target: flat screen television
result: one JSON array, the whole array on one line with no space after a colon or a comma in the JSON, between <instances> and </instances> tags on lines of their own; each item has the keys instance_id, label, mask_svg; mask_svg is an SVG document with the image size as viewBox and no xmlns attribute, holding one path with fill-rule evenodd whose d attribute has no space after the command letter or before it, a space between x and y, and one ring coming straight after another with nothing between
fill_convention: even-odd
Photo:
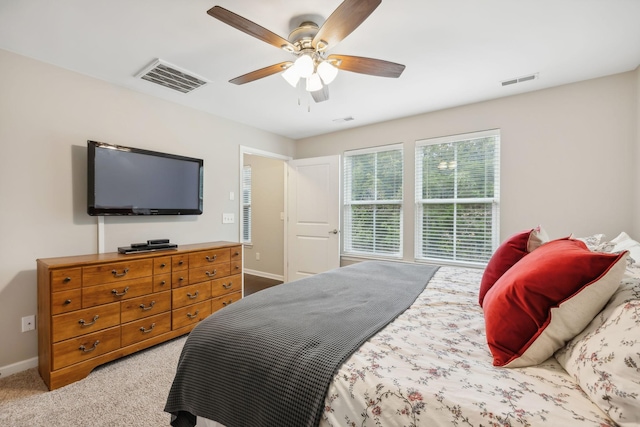
<instances>
[{"instance_id":1,"label":"flat screen television","mask_svg":"<svg viewBox=\"0 0 640 427\"><path fill-rule=\"evenodd\" d=\"M189 157L141 149L103 143L89 140L87 158L88 182L88 214L93 216L114 215L200 215L203 211L203 160Z\"/></svg>"}]
</instances>

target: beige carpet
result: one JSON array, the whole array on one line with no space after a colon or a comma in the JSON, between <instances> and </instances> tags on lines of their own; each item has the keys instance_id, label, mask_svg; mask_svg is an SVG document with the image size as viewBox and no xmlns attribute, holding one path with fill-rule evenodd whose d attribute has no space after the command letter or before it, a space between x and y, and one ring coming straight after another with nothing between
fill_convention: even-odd
<instances>
[{"instance_id":1,"label":"beige carpet","mask_svg":"<svg viewBox=\"0 0 640 427\"><path fill-rule=\"evenodd\" d=\"M169 426L170 415L163 411L167 395L173 379L178 359L186 337L181 337L97 368L85 379L53 391L48 391L36 368L25 371L0 380L0 426L13 427L70 427L74 426L89 427L107 426L112 427L127 426L146 427Z\"/></svg>"}]
</instances>

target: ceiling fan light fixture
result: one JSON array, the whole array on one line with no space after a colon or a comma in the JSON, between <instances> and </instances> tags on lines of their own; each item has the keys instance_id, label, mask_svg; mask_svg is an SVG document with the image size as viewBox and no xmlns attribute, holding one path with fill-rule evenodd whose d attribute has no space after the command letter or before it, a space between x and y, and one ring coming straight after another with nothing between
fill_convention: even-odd
<instances>
[{"instance_id":1,"label":"ceiling fan light fixture","mask_svg":"<svg viewBox=\"0 0 640 427\"><path fill-rule=\"evenodd\" d=\"M322 81L320 75L317 73L313 73L311 76L306 79L306 90L309 92L314 92L322 89L323 87Z\"/></svg>"},{"instance_id":2,"label":"ceiling fan light fixture","mask_svg":"<svg viewBox=\"0 0 640 427\"><path fill-rule=\"evenodd\" d=\"M295 61L293 66L296 70L299 76L303 78L307 78L311 76L314 72L314 62L311 56L306 54L304 54L295 60Z\"/></svg>"},{"instance_id":3,"label":"ceiling fan light fixture","mask_svg":"<svg viewBox=\"0 0 640 427\"><path fill-rule=\"evenodd\" d=\"M338 73L338 68L337 68L327 61L322 61L317 68L317 72L320 76L325 84L330 84L336 77Z\"/></svg>"},{"instance_id":4,"label":"ceiling fan light fixture","mask_svg":"<svg viewBox=\"0 0 640 427\"><path fill-rule=\"evenodd\" d=\"M293 65L289 67L282 73L282 77L293 87L297 87L300 77L299 73L294 65Z\"/></svg>"}]
</instances>

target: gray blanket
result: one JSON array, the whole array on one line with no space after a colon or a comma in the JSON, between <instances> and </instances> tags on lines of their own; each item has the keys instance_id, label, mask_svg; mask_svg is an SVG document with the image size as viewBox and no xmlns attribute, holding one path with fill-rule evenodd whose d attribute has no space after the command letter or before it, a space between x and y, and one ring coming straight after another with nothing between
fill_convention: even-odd
<instances>
[{"instance_id":1,"label":"gray blanket","mask_svg":"<svg viewBox=\"0 0 640 427\"><path fill-rule=\"evenodd\" d=\"M316 426L321 418L325 394L337 369L358 347L409 307L424 289L438 267L413 264L368 261L277 286L249 296L205 319L192 331L186 342L179 360L177 371L164 410L172 414L171 424L176 427L195 426L197 415L217 421L228 427L289 427Z\"/></svg>"}]
</instances>

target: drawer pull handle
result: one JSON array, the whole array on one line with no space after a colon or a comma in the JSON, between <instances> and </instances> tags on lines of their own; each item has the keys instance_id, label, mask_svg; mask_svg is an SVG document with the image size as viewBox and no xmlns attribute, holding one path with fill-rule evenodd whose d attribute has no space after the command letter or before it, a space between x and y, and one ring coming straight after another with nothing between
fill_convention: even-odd
<instances>
[{"instance_id":1,"label":"drawer pull handle","mask_svg":"<svg viewBox=\"0 0 640 427\"><path fill-rule=\"evenodd\" d=\"M64 283L67 283L71 281L72 280L71 277L65 277L63 280Z\"/></svg>"},{"instance_id":2,"label":"drawer pull handle","mask_svg":"<svg viewBox=\"0 0 640 427\"><path fill-rule=\"evenodd\" d=\"M235 256L239 256L240 255L239 251L236 251L235 254Z\"/></svg>"},{"instance_id":3,"label":"drawer pull handle","mask_svg":"<svg viewBox=\"0 0 640 427\"><path fill-rule=\"evenodd\" d=\"M180 278L177 280L182 281L184 280L184 277L180 276L182 277L178 277Z\"/></svg>"},{"instance_id":4,"label":"drawer pull handle","mask_svg":"<svg viewBox=\"0 0 640 427\"><path fill-rule=\"evenodd\" d=\"M162 263L160 266L161 268L165 268L166 267L166 263Z\"/></svg>"},{"instance_id":5,"label":"drawer pull handle","mask_svg":"<svg viewBox=\"0 0 640 427\"><path fill-rule=\"evenodd\" d=\"M181 259L178 263L178 265L181 265L179 266L183 265L184 261L182 260Z\"/></svg>"},{"instance_id":6,"label":"drawer pull handle","mask_svg":"<svg viewBox=\"0 0 640 427\"><path fill-rule=\"evenodd\" d=\"M156 324L154 323L152 323L149 329L145 329L145 327L140 327L140 331L144 334L144 333L148 333L152 331L155 327Z\"/></svg>"},{"instance_id":7,"label":"drawer pull handle","mask_svg":"<svg viewBox=\"0 0 640 427\"><path fill-rule=\"evenodd\" d=\"M224 301L222 302L223 306L225 306L229 305L233 303L233 300L230 299L229 301L225 302Z\"/></svg>"},{"instance_id":8,"label":"drawer pull handle","mask_svg":"<svg viewBox=\"0 0 640 427\"><path fill-rule=\"evenodd\" d=\"M67 305L71 304L72 300L71 302L71 299L68 299L64 301L64 304Z\"/></svg>"},{"instance_id":9,"label":"drawer pull handle","mask_svg":"<svg viewBox=\"0 0 640 427\"><path fill-rule=\"evenodd\" d=\"M229 284L223 283L222 286L223 288L228 290L229 289L233 286L233 283L230 282Z\"/></svg>"},{"instance_id":10,"label":"drawer pull handle","mask_svg":"<svg viewBox=\"0 0 640 427\"><path fill-rule=\"evenodd\" d=\"M213 262L217 259L217 255L213 255L213 257L206 256L205 259L209 262Z\"/></svg>"},{"instance_id":11,"label":"drawer pull handle","mask_svg":"<svg viewBox=\"0 0 640 427\"><path fill-rule=\"evenodd\" d=\"M217 270L214 269L212 273L208 271L205 271L205 273L209 278L213 277L217 274Z\"/></svg>"},{"instance_id":12,"label":"drawer pull handle","mask_svg":"<svg viewBox=\"0 0 640 427\"><path fill-rule=\"evenodd\" d=\"M166 283L165 279L164 281L163 279L160 284L162 286L164 286Z\"/></svg>"},{"instance_id":13,"label":"drawer pull handle","mask_svg":"<svg viewBox=\"0 0 640 427\"><path fill-rule=\"evenodd\" d=\"M116 269L112 270L112 272L113 276L117 278L119 277L123 277L128 273L129 269L127 268L125 268L122 273L118 273Z\"/></svg>"},{"instance_id":14,"label":"drawer pull handle","mask_svg":"<svg viewBox=\"0 0 640 427\"><path fill-rule=\"evenodd\" d=\"M187 297L190 299L194 299L198 297L199 295L199 290L198 290L192 295L191 293L187 293Z\"/></svg>"},{"instance_id":15,"label":"drawer pull handle","mask_svg":"<svg viewBox=\"0 0 640 427\"><path fill-rule=\"evenodd\" d=\"M99 319L99 315L95 315L90 323L85 323L87 322L83 319L79 319L79 325L80 323L82 327L92 326L91 325L95 324L98 319Z\"/></svg>"},{"instance_id":16,"label":"drawer pull handle","mask_svg":"<svg viewBox=\"0 0 640 427\"><path fill-rule=\"evenodd\" d=\"M117 293L119 292L115 289L114 288L111 292L115 295L113 296L122 296L126 294L128 292L129 288L130 287L126 286L122 293Z\"/></svg>"},{"instance_id":17,"label":"drawer pull handle","mask_svg":"<svg viewBox=\"0 0 640 427\"><path fill-rule=\"evenodd\" d=\"M96 340L91 348L87 349L84 345L81 345L78 349L84 353L86 353L94 351L97 347L97 345L101 342L98 340Z\"/></svg>"},{"instance_id":18,"label":"drawer pull handle","mask_svg":"<svg viewBox=\"0 0 640 427\"><path fill-rule=\"evenodd\" d=\"M152 309L156 302L155 301L151 301L150 305L148 307L141 303L139 307L143 310L141 311L147 311Z\"/></svg>"},{"instance_id":19,"label":"drawer pull handle","mask_svg":"<svg viewBox=\"0 0 640 427\"><path fill-rule=\"evenodd\" d=\"M195 314L191 315L191 313L187 313L187 315L189 318L190 319L194 319L198 316L199 312L199 310L196 310Z\"/></svg>"},{"instance_id":20,"label":"drawer pull handle","mask_svg":"<svg viewBox=\"0 0 640 427\"><path fill-rule=\"evenodd\" d=\"M237 270L241 267L239 265L235 265L235 269Z\"/></svg>"}]
</instances>

